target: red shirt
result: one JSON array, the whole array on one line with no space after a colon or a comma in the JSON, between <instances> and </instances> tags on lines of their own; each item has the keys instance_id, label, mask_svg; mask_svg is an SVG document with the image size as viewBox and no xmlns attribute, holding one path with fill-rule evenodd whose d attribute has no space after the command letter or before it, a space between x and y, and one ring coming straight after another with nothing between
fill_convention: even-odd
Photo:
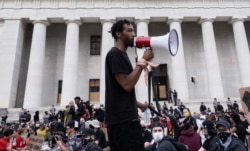
<instances>
[{"instance_id":1,"label":"red shirt","mask_svg":"<svg viewBox=\"0 0 250 151\"><path fill-rule=\"evenodd\" d=\"M0 151L5 151L8 146L10 138L8 138L4 137L0 139Z\"/></svg>"},{"instance_id":2,"label":"red shirt","mask_svg":"<svg viewBox=\"0 0 250 151\"><path fill-rule=\"evenodd\" d=\"M26 143L24 139L22 139L20 135L17 135L15 139L16 139L16 145L12 147L16 149L17 148L24 148L26 145Z\"/></svg>"}]
</instances>

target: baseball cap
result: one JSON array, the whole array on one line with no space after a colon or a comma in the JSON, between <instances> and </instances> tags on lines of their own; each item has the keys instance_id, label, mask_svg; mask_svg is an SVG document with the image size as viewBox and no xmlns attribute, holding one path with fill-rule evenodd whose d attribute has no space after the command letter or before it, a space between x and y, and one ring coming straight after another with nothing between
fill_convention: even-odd
<instances>
[{"instance_id":1,"label":"baseball cap","mask_svg":"<svg viewBox=\"0 0 250 151\"><path fill-rule=\"evenodd\" d=\"M219 125L226 126L224 127L230 128L230 123L224 120L220 120L216 123L216 127L217 129Z\"/></svg>"},{"instance_id":2,"label":"baseball cap","mask_svg":"<svg viewBox=\"0 0 250 151\"><path fill-rule=\"evenodd\" d=\"M90 126L91 125L95 128L99 128L100 126L100 122L97 120L93 120L90 122Z\"/></svg>"},{"instance_id":3,"label":"baseball cap","mask_svg":"<svg viewBox=\"0 0 250 151\"><path fill-rule=\"evenodd\" d=\"M81 136L94 135L94 130L90 128L84 128L81 132L80 134Z\"/></svg>"},{"instance_id":4,"label":"baseball cap","mask_svg":"<svg viewBox=\"0 0 250 151\"><path fill-rule=\"evenodd\" d=\"M212 121L208 120L204 120L202 123L203 127L204 127L208 129L214 129L214 123Z\"/></svg>"}]
</instances>

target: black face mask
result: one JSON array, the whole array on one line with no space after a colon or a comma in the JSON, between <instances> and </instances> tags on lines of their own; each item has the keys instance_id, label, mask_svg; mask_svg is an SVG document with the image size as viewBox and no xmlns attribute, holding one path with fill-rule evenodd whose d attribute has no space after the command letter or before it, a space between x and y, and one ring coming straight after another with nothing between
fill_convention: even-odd
<instances>
[{"instance_id":1,"label":"black face mask","mask_svg":"<svg viewBox=\"0 0 250 151\"><path fill-rule=\"evenodd\" d=\"M89 125L89 128L94 129L95 129L95 127L91 125Z\"/></svg>"},{"instance_id":2,"label":"black face mask","mask_svg":"<svg viewBox=\"0 0 250 151\"><path fill-rule=\"evenodd\" d=\"M218 134L219 139L224 143L225 143L227 139L230 135L231 134L226 132L222 132Z\"/></svg>"},{"instance_id":3,"label":"black face mask","mask_svg":"<svg viewBox=\"0 0 250 151\"><path fill-rule=\"evenodd\" d=\"M91 139L83 139L82 142L83 147L86 147L89 142L93 142L92 141Z\"/></svg>"}]
</instances>

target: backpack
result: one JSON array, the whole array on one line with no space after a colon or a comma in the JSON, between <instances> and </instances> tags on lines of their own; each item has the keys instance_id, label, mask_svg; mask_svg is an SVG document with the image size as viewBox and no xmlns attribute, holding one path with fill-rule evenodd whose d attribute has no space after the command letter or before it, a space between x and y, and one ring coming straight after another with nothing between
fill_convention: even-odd
<instances>
[{"instance_id":1,"label":"backpack","mask_svg":"<svg viewBox=\"0 0 250 151\"><path fill-rule=\"evenodd\" d=\"M175 140L171 137L169 136L167 136L163 138L162 141L164 140L168 140L170 142L174 145L177 151L188 151L187 147L182 143Z\"/></svg>"}]
</instances>

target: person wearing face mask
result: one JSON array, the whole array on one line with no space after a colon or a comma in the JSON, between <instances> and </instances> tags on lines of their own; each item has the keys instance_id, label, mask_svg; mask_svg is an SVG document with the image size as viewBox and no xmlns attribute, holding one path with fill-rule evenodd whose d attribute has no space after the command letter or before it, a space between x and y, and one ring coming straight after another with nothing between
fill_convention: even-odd
<instances>
[{"instance_id":1,"label":"person wearing face mask","mask_svg":"<svg viewBox=\"0 0 250 151\"><path fill-rule=\"evenodd\" d=\"M169 139L174 139L169 136L164 136L164 129L161 123L157 122L153 122L151 126L152 126L151 129L152 134L154 141L153 139L154 143L153 144L145 148L145 151L177 151L177 150L174 145L173 145Z\"/></svg>"},{"instance_id":2,"label":"person wearing face mask","mask_svg":"<svg viewBox=\"0 0 250 151\"><path fill-rule=\"evenodd\" d=\"M211 121L210 120L206 120L202 122L202 129L203 133L205 136L205 140L200 149L198 150L201 151L209 151L212 145L215 144L216 141L218 141L217 133L215 128L215 124Z\"/></svg>"},{"instance_id":3,"label":"person wearing face mask","mask_svg":"<svg viewBox=\"0 0 250 151\"><path fill-rule=\"evenodd\" d=\"M15 138L16 141L15 146L12 147L15 149L24 149L26 146L26 137L27 139L26 129L24 128L18 128L16 137Z\"/></svg>"},{"instance_id":4,"label":"person wearing face mask","mask_svg":"<svg viewBox=\"0 0 250 151\"><path fill-rule=\"evenodd\" d=\"M80 127L79 125L81 131L83 129L87 126L85 124L85 119L84 118L80 118L80 123L79 121Z\"/></svg>"},{"instance_id":5,"label":"person wearing face mask","mask_svg":"<svg viewBox=\"0 0 250 151\"><path fill-rule=\"evenodd\" d=\"M100 127L100 122L97 120L92 120L90 123L89 129L90 128L92 128L94 130L95 142L95 143L101 147L103 149L104 149L108 146L107 145L105 134L101 128Z\"/></svg>"},{"instance_id":6,"label":"person wearing face mask","mask_svg":"<svg viewBox=\"0 0 250 151\"><path fill-rule=\"evenodd\" d=\"M48 126L42 123L39 125L39 129L36 130L36 132L37 136L44 137L44 139L47 139L48 134L49 130L49 128L47 127Z\"/></svg>"},{"instance_id":7,"label":"person wearing face mask","mask_svg":"<svg viewBox=\"0 0 250 151\"><path fill-rule=\"evenodd\" d=\"M183 123L181 126L183 126L184 123L190 123L192 126L195 132L196 130L197 132L198 128L195 118L193 117L192 116L189 108L184 108L183 110L183 114L184 118Z\"/></svg>"},{"instance_id":8,"label":"person wearing face mask","mask_svg":"<svg viewBox=\"0 0 250 151\"><path fill-rule=\"evenodd\" d=\"M80 132L82 133L78 136L80 136L82 140L82 144L84 151L103 151L103 150L100 146L96 144L94 140L95 140L94 134L95 134L94 130L90 128L85 128Z\"/></svg>"},{"instance_id":9,"label":"person wearing face mask","mask_svg":"<svg viewBox=\"0 0 250 151\"><path fill-rule=\"evenodd\" d=\"M231 126L230 125L226 120L219 120L216 124L216 128L218 137L219 139L212 145L210 150L208 151L247 151L247 149L242 142L242 141L237 138L231 134L230 129Z\"/></svg>"}]
</instances>

